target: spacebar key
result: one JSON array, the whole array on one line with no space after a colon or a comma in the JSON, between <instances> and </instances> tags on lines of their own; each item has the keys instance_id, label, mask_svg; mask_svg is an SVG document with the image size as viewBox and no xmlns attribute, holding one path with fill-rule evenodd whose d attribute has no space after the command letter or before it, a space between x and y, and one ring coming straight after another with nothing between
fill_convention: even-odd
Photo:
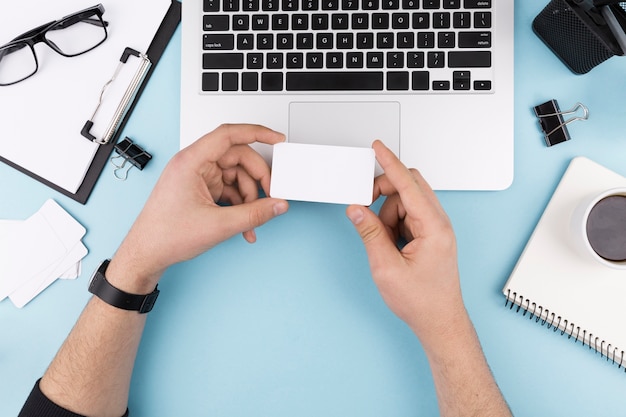
<instances>
[{"instance_id":1,"label":"spacebar key","mask_svg":"<svg viewBox=\"0 0 626 417\"><path fill-rule=\"evenodd\" d=\"M286 74L286 91L360 91L383 90L383 72L290 72Z\"/></svg>"}]
</instances>

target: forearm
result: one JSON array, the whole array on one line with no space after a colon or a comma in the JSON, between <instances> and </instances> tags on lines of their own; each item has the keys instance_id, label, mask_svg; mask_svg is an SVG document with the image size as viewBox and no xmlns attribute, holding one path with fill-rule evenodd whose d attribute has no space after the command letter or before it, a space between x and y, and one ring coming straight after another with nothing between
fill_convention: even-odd
<instances>
[{"instance_id":1,"label":"forearm","mask_svg":"<svg viewBox=\"0 0 626 417\"><path fill-rule=\"evenodd\" d=\"M118 309L107 304L94 296L89 302L78 321L43 377L40 386L43 393L55 403L76 413L92 416L111 416L118 417L124 414L127 407L130 382L134 363L146 319L146 314ZM106 275L108 280L117 287L131 293L140 293L137 287L146 285L139 277L125 275L123 265L114 258L108 268Z\"/></svg>"},{"instance_id":2,"label":"forearm","mask_svg":"<svg viewBox=\"0 0 626 417\"><path fill-rule=\"evenodd\" d=\"M439 404L441 416L511 416L511 413L495 381L487 363L474 328L469 318L463 309L446 328L423 343L431 367Z\"/></svg>"}]
</instances>

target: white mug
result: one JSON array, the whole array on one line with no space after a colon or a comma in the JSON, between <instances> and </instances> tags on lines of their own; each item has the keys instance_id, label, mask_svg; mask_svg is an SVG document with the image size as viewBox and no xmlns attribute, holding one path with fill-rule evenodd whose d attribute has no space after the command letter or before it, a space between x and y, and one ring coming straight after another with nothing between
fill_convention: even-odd
<instances>
[{"instance_id":1,"label":"white mug","mask_svg":"<svg viewBox=\"0 0 626 417\"><path fill-rule=\"evenodd\" d=\"M603 217L603 221L616 227L611 230L613 240L624 244L615 245L624 248L624 253L620 252L618 256L606 257L600 255L605 254L606 248L600 249L602 245L602 234L592 228L597 221L600 210L606 212L606 208L598 204L602 201L611 197L624 198L623 202L620 200L607 200L602 204L615 203L626 210L626 187L620 187L607 190L588 196L579 202L572 214L571 221L571 231L575 242L580 252L586 256L594 259L602 265L613 268L626 270L626 233L620 233L616 236L615 231L619 230L626 231L626 212L613 213L613 215L608 217ZM591 224L590 223L590 214L592 215ZM594 207L597 210L592 214Z\"/></svg>"}]
</instances>

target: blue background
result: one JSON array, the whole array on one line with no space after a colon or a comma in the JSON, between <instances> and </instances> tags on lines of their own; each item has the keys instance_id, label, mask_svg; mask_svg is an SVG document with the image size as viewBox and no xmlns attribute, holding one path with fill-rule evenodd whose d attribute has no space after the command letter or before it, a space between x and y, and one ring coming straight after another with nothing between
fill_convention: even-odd
<instances>
[{"instance_id":1,"label":"blue background","mask_svg":"<svg viewBox=\"0 0 626 417\"><path fill-rule=\"evenodd\" d=\"M159 301L148 321L133 378L130 407L133 416L205 415L220 416L431 416L439 413L429 368L421 346L406 326L387 309L372 282L361 241L344 214L344 206L292 202L289 213L260 228L256 245L248 245L239 235L194 260L170 269L162 281ZM623 396L626 391L626 373L593 352L505 308L501 290L570 160L581 154L624 175L626 171L626 87L624 58L612 58L582 77L573 74L531 33L531 21L547 2L516 1L515 150L515 183L503 192L437 192L457 233L462 286L465 301L496 379L516 416L549 416L625 415ZM87 205L82 206L5 165L0 165L0 219L24 219L38 210L46 199L54 198L89 230L84 240L89 250L79 280L57 282L20 311L7 301L0 303L0 416L16 415L36 379L42 375L88 299L87 284L92 270L104 259L111 256L134 220L168 159L178 150L179 122L180 27L167 49L124 132L155 155L144 172L132 171L127 182L115 181L110 165L105 169ZM565 110L580 100L590 108L590 120L570 125L571 141L549 148L545 146L531 107L555 97ZM5 118L12 109L0 109Z\"/></svg>"}]
</instances>

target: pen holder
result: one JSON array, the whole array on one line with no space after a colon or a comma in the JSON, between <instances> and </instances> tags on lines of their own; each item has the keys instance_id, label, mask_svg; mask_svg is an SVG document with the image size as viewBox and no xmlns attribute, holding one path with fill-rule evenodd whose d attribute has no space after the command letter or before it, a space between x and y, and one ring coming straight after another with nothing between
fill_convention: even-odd
<instances>
[{"instance_id":1,"label":"pen holder","mask_svg":"<svg viewBox=\"0 0 626 417\"><path fill-rule=\"evenodd\" d=\"M595 12L589 12L572 0L552 0L535 18L532 26L535 33L563 62L571 71L577 74L585 74L596 66L615 55L625 55L611 28L604 19L598 8L594 8ZM608 6L613 13L619 25L622 35L626 27L626 14L623 3Z\"/></svg>"}]
</instances>

